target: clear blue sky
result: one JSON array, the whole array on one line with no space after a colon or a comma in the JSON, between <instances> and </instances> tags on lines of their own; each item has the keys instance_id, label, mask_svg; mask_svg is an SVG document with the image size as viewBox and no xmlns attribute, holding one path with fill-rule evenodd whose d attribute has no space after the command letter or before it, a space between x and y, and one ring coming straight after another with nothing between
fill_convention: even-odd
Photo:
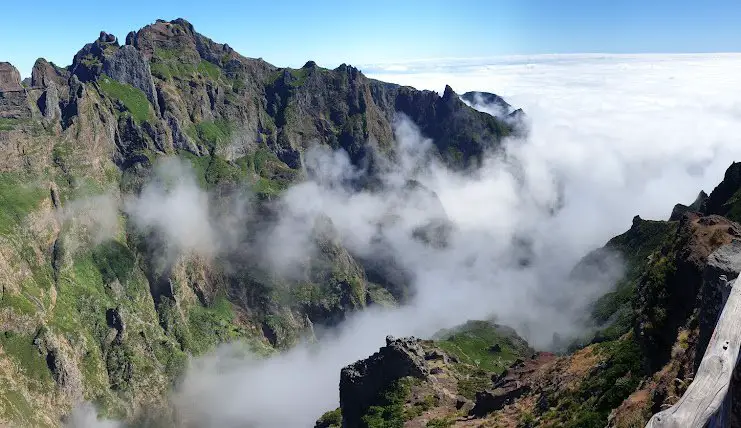
<instances>
[{"instance_id":1,"label":"clear blue sky","mask_svg":"<svg viewBox=\"0 0 741 428\"><path fill-rule=\"evenodd\" d=\"M0 21L0 61L11 61L27 76L36 57L44 57L60 65L68 65L77 50L97 37L99 30L111 32L123 40L126 34L156 20L183 17L193 23L197 31L219 42L227 42L245 56L260 57L279 66L301 66L308 58L330 68L342 63L364 64L447 57L483 57L499 55L548 53L741 52L741 0L455 0L337 1L139 0L112 1L88 0L37 0L32 2L6 1Z\"/></svg>"}]
</instances>

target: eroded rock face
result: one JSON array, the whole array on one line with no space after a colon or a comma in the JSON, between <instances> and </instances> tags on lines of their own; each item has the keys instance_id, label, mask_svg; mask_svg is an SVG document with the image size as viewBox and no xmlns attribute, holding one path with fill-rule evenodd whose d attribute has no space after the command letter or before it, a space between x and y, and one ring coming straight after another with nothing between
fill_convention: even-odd
<instances>
[{"instance_id":1,"label":"eroded rock face","mask_svg":"<svg viewBox=\"0 0 741 428\"><path fill-rule=\"evenodd\" d=\"M103 72L113 79L123 83L128 84L140 90L145 93L148 99L155 107L155 111L159 110L155 88L149 64L137 49L130 45L126 45L117 50L112 56L105 59L103 66Z\"/></svg>"},{"instance_id":2,"label":"eroded rock face","mask_svg":"<svg viewBox=\"0 0 741 428\"><path fill-rule=\"evenodd\" d=\"M351 428L360 426L361 417L377 398L379 394L397 380L409 376L422 379L427 377L430 373L425 358L425 353L418 338L395 338L389 335L386 339L386 346L381 348L378 352L366 359L358 361L342 369L340 383L340 406L342 410L344 428Z\"/></svg>"},{"instance_id":3,"label":"eroded rock face","mask_svg":"<svg viewBox=\"0 0 741 428\"><path fill-rule=\"evenodd\" d=\"M7 62L0 62L0 91L19 91L23 89L21 83L21 79L19 71L11 64Z\"/></svg>"}]
</instances>

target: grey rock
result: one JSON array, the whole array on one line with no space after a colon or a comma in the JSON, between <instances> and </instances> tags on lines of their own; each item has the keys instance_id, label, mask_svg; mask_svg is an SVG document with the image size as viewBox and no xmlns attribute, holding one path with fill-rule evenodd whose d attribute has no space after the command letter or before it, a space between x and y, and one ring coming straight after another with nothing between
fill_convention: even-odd
<instances>
[{"instance_id":1,"label":"grey rock","mask_svg":"<svg viewBox=\"0 0 741 428\"><path fill-rule=\"evenodd\" d=\"M155 108L155 111L159 111L154 83L149 64L137 49L130 45L126 45L117 50L112 56L106 58L103 65L103 73L115 80L132 86L143 91L149 100Z\"/></svg>"},{"instance_id":2,"label":"grey rock","mask_svg":"<svg viewBox=\"0 0 741 428\"><path fill-rule=\"evenodd\" d=\"M700 303L699 314L699 334L696 357L696 367L698 366L713 333L718 318L730 293L733 281L738 277L741 270L741 240L733 240L732 242L719 248L709 256L703 275L703 281L698 299Z\"/></svg>"},{"instance_id":3,"label":"grey rock","mask_svg":"<svg viewBox=\"0 0 741 428\"><path fill-rule=\"evenodd\" d=\"M53 82L49 82L41 96L37 102L39 109L44 117L51 120L55 120L61 118L61 110L57 85Z\"/></svg>"},{"instance_id":4,"label":"grey rock","mask_svg":"<svg viewBox=\"0 0 741 428\"><path fill-rule=\"evenodd\" d=\"M13 65L8 62L0 62L0 91L21 91L23 88L21 84L21 77L19 72Z\"/></svg>"},{"instance_id":5,"label":"grey rock","mask_svg":"<svg viewBox=\"0 0 741 428\"><path fill-rule=\"evenodd\" d=\"M422 379L427 377L430 373L425 360L425 354L417 338L394 338L389 335L386 339L386 346L381 348L378 352L366 359L358 361L342 369L340 383L340 405L343 417L343 427L348 428L360 426L362 416L377 398L379 394L397 380L409 376Z\"/></svg>"}]
</instances>

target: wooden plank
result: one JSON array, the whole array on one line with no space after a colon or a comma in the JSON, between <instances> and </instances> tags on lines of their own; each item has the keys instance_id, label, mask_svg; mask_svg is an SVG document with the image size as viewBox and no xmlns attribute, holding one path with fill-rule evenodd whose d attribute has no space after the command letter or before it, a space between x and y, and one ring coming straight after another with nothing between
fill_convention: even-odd
<instances>
[{"instance_id":1,"label":"wooden plank","mask_svg":"<svg viewBox=\"0 0 741 428\"><path fill-rule=\"evenodd\" d=\"M730 385L741 347L741 276L734 281L727 300L720 315L712 336L694 379L685 393L675 405L654 415L645 428L663 428L668 427L677 428L730 427Z\"/></svg>"}]
</instances>

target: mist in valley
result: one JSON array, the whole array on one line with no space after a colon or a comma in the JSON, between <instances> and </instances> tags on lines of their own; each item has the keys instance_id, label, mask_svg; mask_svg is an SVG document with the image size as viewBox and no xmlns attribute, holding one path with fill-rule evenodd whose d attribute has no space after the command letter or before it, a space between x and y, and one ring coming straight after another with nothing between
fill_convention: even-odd
<instances>
[{"instance_id":1,"label":"mist in valley","mask_svg":"<svg viewBox=\"0 0 741 428\"><path fill-rule=\"evenodd\" d=\"M583 256L629 228L634 214L651 219L667 219L675 203L690 203L701 189L709 192L721 179L727 165L741 156L741 95L727 89L741 87L741 56L702 56L546 56L473 63L419 63L364 67L369 77L441 91L447 82L460 94L470 90L496 92L514 107L525 110L528 134L506 139L504 155L489 153L478 170L453 172L433 155L433 145L408 118L400 115L395 122L396 157L378 164L379 184L368 190L358 190L357 181L368 173L350 162L346 154L317 145L307 150L303 160L305 179L281 194L277 219L264 229L249 231L256 235L246 250L240 236L253 215L249 191L220 206L197 183L187 165L170 159L157 167L156 176L137 196L125 195L118 206L137 228L157 230L167 243L162 263L169 263L183 251L209 259L247 252L281 275L294 276L315 251L311 238L318 221L328 221L337 238L352 254L370 260L391 260L408 275L413 292L409 302L397 308L372 307L353 314L335 328L314 327L318 341L308 341L266 359L246 353L240 344L224 345L209 355L191 360L188 370L171 395L172 408L187 427L309 427L325 411L337 408L340 368L378 350L386 335L430 337L437 331L475 319L492 319L512 327L538 350L552 347L553 337L576 338L593 328L587 316L591 302L611 289L621 272L620 260L589 277L574 277L571 271ZM75 410L68 424L77 427L113 427L120 423L95 419L95 408L85 405ZM430 227L444 235L436 246L415 233ZM117 210L105 209L97 223L105 232ZM475 108L497 115L506 114L500 107L473 102Z\"/></svg>"}]
</instances>

